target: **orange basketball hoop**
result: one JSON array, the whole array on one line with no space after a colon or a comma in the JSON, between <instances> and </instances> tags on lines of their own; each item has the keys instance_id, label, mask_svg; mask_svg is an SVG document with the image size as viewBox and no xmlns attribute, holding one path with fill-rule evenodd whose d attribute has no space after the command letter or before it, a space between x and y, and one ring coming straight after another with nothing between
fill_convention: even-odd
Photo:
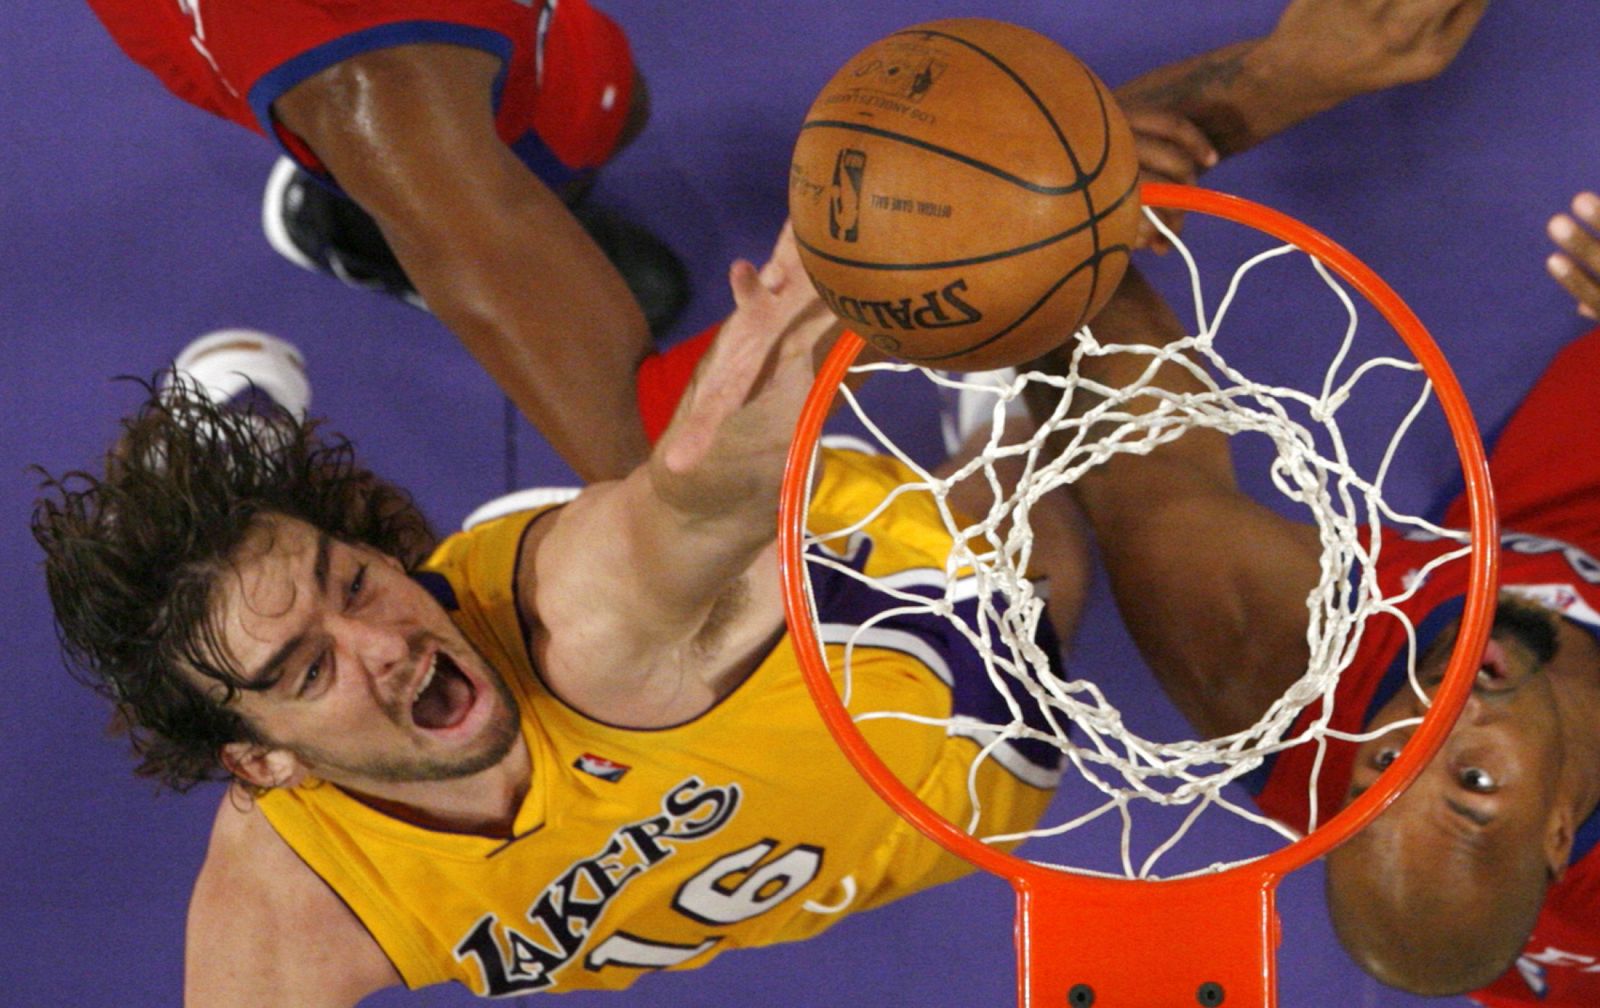
<instances>
[{"instance_id":1,"label":"orange basketball hoop","mask_svg":"<svg viewBox=\"0 0 1600 1008\"><path fill-rule=\"evenodd\" d=\"M1010 881L1017 894L1016 935L1021 1006L1226 1005L1230 1008L1260 1008L1276 1004L1275 953L1279 940L1274 891L1284 876L1326 853L1370 822L1409 785L1444 741L1469 693L1492 623L1498 561L1498 538L1486 458L1467 402L1443 355L1414 313L1386 283L1350 253L1310 227L1271 209L1225 194L1183 186L1145 185L1143 203L1219 217L1264 233L1318 262L1373 306L1408 348L1445 416L1465 481L1471 524L1460 554L1471 565L1466 605L1446 675L1427 717L1377 783L1336 814L1275 851L1223 869L1164 879L1116 878L1039 864L985 843L923 803L869 746L843 701L818 632L805 555L815 545L806 528L808 498L823 428L863 343L848 333L835 347L819 373L794 437L782 496L779 541L787 619L814 699L838 744L879 795L931 839L975 865Z\"/></svg>"}]
</instances>

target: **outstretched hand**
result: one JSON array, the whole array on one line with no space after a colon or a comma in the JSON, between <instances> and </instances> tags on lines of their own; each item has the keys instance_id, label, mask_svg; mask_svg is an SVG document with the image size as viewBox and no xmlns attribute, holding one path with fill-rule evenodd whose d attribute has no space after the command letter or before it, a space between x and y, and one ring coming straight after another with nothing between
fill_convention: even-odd
<instances>
[{"instance_id":1,"label":"outstretched hand","mask_svg":"<svg viewBox=\"0 0 1600 1008\"><path fill-rule=\"evenodd\" d=\"M1547 232L1560 250L1550 255L1546 262L1547 271L1576 299L1578 313L1590 319L1600 319L1600 196L1587 191L1577 195L1571 203L1570 212L1555 215L1547 226Z\"/></svg>"},{"instance_id":2,"label":"outstretched hand","mask_svg":"<svg viewBox=\"0 0 1600 1008\"><path fill-rule=\"evenodd\" d=\"M781 609L770 590L750 605L722 606L737 586L770 551L777 534L778 499L794 423L812 383L812 359L838 324L820 300L799 262L793 234L785 227L769 261L759 269L744 260L732 264L728 278L736 306L703 358L671 422L646 462L623 479L589 487L559 515L538 546L537 564L528 567L541 633L536 637L544 673L566 702L594 717L633 728L679 724L702 713L740 679L746 642L764 639L782 625Z\"/></svg>"},{"instance_id":3,"label":"outstretched hand","mask_svg":"<svg viewBox=\"0 0 1600 1008\"><path fill-rule=\"evenodd\" d=\"M1338 100L1400 84L1426 80L1439 74L1452 62L1480 20L1489 0L1291 0L1264 45L1275 47L1278 60L1332 94Z\"/></svg>"},{"instance_id":4,"label":"outstretched hand","mask_svg":"<svg viewBox=\"0 0 1600 1008\"><path fill-rule=\"evenodd\" d=\"M704 358L656 452L658 485L670 484L680 505L716 507L718 495L767 489L775 494L793 427L812 382L816 361L840 330L839 323L822 302L801 265L791 226L785 225L769 261L758 270L749 261L736 261L728 271L735 307Z\"/></svg>"}]
</instances>

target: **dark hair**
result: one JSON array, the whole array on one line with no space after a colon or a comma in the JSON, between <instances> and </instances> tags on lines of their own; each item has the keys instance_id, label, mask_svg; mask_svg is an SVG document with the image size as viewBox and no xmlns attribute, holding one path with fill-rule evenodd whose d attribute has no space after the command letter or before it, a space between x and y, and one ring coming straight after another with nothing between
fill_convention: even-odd
<instances>
[{"instance_id":1,"label":"dark hair","mask_svg":"<svg viewBox=\"0 0 1600 1008\"><path fill-rule=\"evenodd\" d=\"M435 539L408 494L356 464L351 444L341 436L321 437L318 422L304 422L267 408L214 406L193 386L169 377L166 389L140 382L148 396L138 411L123 423L123 436L106 457L103 477L80 471L44 478L32 518L32 533L45 552L45 571L59 638L70 671L116 705L115 725L126 732L141 761L136 771L183 792L202 780L226 779L219 752L230 741L264 742L229 703L244 688L220 635L215 589L250 531L267 515L300 519L338 539L374 547L413 568L429 551ZM195 673L222 684L220 690L197 687Z\"/></svg>"}]
</instances>

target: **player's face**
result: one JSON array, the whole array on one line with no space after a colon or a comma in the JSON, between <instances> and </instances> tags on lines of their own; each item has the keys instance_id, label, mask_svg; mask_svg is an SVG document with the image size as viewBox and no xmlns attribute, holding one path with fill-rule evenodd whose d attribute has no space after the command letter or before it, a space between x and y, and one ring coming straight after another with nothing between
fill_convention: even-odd
<instances>
[{"instance_id":1,"label":"player's face","mask_svg":"<svg viewBox=\"0 0 1600 1008\"><path fill-rule=\"evenodd\" d=\"M223 640L247 682L273 682L269 689L241 691L236 707L277 749L292 754L303 768L334 783L359 788L392 783L455 779L487 769L507 757L519 733L515 705L498 674L476 653L432 596L405 574L397 560L370 549L334 540L302 521L277 516L262 520L241 548L233 570L220 581L219 600Z\"/></svg>"},{"instance_id":2,"label":"player's face","mask_svg":"<svg viewBox=\"0 0 1600 1008\"><path fill-rule=\"evenodd\" d=\"M1504 600L1497 611L1494 629L1467 705L1440 751L1385 816L1389 828L1408 833L1418 830L1480 846L1493 835L1539 836L1546 825L1560 776L1563 752L1560 712L1548 668L1560 640L1559 616L1527 603ZM1361 745L1352 779L1352 797L1371 785L1381 771L1392 762L1416 727L1399 727ZM1423 717L1427 705L1410 689L1403 689L1375 715L1370 729ZM1418 674L1430 700L1441 682L1455 633L1447 630L1424 657Z\"/></svg>"}]
</instances>

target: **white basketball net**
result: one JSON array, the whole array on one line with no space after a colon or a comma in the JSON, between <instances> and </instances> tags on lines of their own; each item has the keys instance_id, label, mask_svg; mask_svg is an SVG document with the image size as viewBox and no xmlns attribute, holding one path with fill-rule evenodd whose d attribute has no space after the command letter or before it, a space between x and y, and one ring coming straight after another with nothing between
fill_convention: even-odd
<instances>
[{"instance_id":1,"label":"white basketball net","mask_svg":"<svg viewBox=\"0 0 1600 1008\"><path fill-rule=\"evenodd\" d=\"M982 808L975 766L1009 739L1036 738L1058 748L1070 766L1103 797L1087 811L1021 835L982 837L987 843L1063 834L1110 815L1120 820L1121 874L1133 878L1175 877L1242 863L1267 852L1186 872L1164 872L1160 863L1208 808L1225 810L1292 840L1299 834L1224 794L1224 788L1282 749L1366 738L1329 729L1337 678L1355 653L1365 619L1383 611L1405 620L1395 607L1406 595L1382 596L1375 575L1382 526L1412 528L1463 543L1432 566L1466 557L1465 535L1393 510L1383 499L1384 483L1401 441L1433 394L1419 363L1387 355L1356 361L1357 308L1325 264L1286 244L1269 249L1241 263L1214 311L1208 311L1199 272L1188 248L1157 221L1188 267L1196 332L1163 348L1100 344L1089 327L1079 332L1069 375L1021 374L998 387L898 363L863 364L854 370L915 373L948 390L987 390L995 403L986 448L958 471L941 480L899 448L847 387L837 392L884 452L895 455L918 475L898 492L931 492L957 545L947 564L950 588L939 600L877 584L833 556L878 513L861 515L858 523L808 540L806 563L832 567L893 596L899 612L917 608L949 616L958 570L976 585L986 619L977 626L951 619L984 656L989 678L1013 713L1009 722L982 724L966 719L930 719L887 710L858 713L856 719L904 718L984 741L968 783L974 808ZM1135 734L1093 680L1095 670L1068 662L1068 680L1055 676L1034 640L1044 603L1026 576L1034 540L1030 513L1041 498L1119 453L1145 453L1192 427L1265 435L1277 449L1270 482L1317 525L1323 549L1320 580L1308 599L1310 666L1250 729L1217 739L1159 740ZM1219 348L1222 326L1252 270L1283 255L1307 260L1344 308L1344 332L1328 334L1331 357L1316 389L1309 391L1260 383L1228 363ZM1382 371L1406 373L1416 393L1374 471L1362 475L1352 468L1342 423L1363 424L1357 391ZM1029 383L1048 383L1060 391L1055 413L1024 441L1005 441L1007 408ZM1091 356L1125 352L1150 355L1143 378L1126 388L1107 388L1079 376L1079 362ZM947 500L953 485L972 477L990 482L998 500L989 513L972 523L953 514ZM1143 803L1184 810L1168 836L1135 852L1134 811ZM1200 394L1175 395L1147 383L1162 362L1178 361L1205 384ZM1024 477L1006 494L995 463L1006 457L1021 459ZM846 643L841 692L849 705L849 654L869 624ZM1036 707L1055 731L1038 731L1024 723L1021 712ZM1071 416L1074 399L1085 392L1104 398L1080 416ZM1295 729L1301 711L1324 700L1316 722ZM1005 641L1016 661L995 656L989 635ZM1148 411L1128 412L1135 399L1158 404ZM1407 621L1415 689L1415 631ZM1311 783L1312 823L1317 823L1315 776ZM1418 723L1415 719L1387 726L1386 732Z\"/></svg>"}]
</instances>

